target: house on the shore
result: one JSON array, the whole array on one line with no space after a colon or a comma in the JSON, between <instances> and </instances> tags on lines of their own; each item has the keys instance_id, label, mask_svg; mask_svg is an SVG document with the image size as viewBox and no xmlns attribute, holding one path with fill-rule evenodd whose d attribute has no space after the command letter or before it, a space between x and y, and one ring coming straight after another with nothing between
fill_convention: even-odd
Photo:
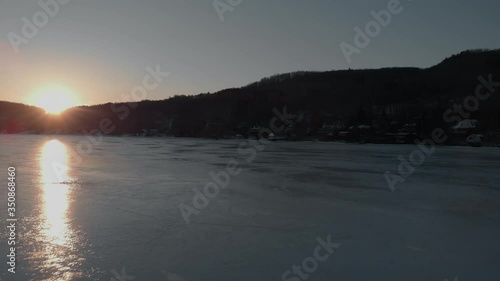
<instances>
[{"instance_id":1,"label":"house on the shore","mask_svg":"<svg viewBox=\"0 0 500 281\"><path fill-rule=\"evenodd\" d=\"M479 127L478 125L478 121L474 119L465 119L460 121L455 125L451 127L451 143L454 144L464 144L469 136L475 133L477 133Z\"/></svg>"}]
</instances>

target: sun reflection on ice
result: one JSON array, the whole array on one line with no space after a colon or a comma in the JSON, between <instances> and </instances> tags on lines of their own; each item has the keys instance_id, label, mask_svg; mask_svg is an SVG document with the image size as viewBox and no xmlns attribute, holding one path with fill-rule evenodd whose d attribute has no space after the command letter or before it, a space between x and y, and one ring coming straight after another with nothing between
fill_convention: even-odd
<instances>
[{"instance_id":1,"label":"sun reflection on ice","mask_svg":"<svg viewBox=\"0 0 500 281\"><path fill-rule=\"evenodd\" d=\"M69 175L70 170L69 155L65 144L57 140L50 140L41 147L39 159L40 170L41 194L41 202L42 210L39 220L41 224L40 228L39 241L44 244L43 250L38 257L44 260L44 267L47 272L52 271L54 280L71 280L79 275L74 267L82 261L75 249L77 248L78 236L75 230L71 226L69 216L69 210L72 190L70 185L73 180Z\"/></svg>"},{"instance_id":2,"label":"sun reflection on ice","mask_svg":"<svg viewBox=\"0 0 500 281\"><path fill-rule=\"evenodd\" d=\"M68 242L68 231L69 233L67 212L69 204L68 200L70 188L66 183L71 182L68 173L68 158L66 148L64 144L56 140L52 140L44 144L42 150L40 160L42 181L43 185L44 215L45 222L44 233L51 242L58 245L66 245Z\"/></svg>"}]
</instances>

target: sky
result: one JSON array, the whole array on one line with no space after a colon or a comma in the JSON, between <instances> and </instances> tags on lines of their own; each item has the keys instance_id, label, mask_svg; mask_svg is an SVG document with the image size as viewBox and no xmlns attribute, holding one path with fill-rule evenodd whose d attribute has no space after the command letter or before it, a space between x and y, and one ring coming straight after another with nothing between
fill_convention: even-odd
<instances>
[{"instance_id":1,"label":"sky","mask_svg":"<svg viewBox=\"0 0 500 281\"><path fill-rule=\"evenodd\" d=\"M359 53L351 54L349 63L339 46L344 42L354 47L355 27L363 29L374 18L370 11L388 10L389 0L289 0L285 1L267 0L217 0L218 7L227 7L226 12L217 11L212 0L70 0L59 0L57 12L48 15L45 25L42 13L46 13L38 1L26 0L0 0L0 74L3 78L0 90L0 100L33 104L34 96L43 94L40 89L64 88L78 99L79 104L96 104L119 101L136 86L141 85L149 67L157 67L170 74L154 89L148 90L146 98L152 100L164 99L176 95L188 95L211 92L233 87L240 87L274 74L303 70L316 71L403 66L430 67L453 54L468 49L485 48L500 49L500 22L498 15L500 4L498 0L471 1L467 0L401 0L399 13L391 15L391 20L372 37L368 45L358 49ZM32 23L36 14L40 28L29 37L23 35L24 17ZM57 0L39 0L44 3Z\"/></svg>"}]
</instances>

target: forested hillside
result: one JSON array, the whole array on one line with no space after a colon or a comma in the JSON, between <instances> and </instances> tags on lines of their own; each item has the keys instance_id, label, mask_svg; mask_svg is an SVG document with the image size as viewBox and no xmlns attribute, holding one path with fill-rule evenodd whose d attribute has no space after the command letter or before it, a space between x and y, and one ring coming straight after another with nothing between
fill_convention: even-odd
<instances>
[{"instance_id":1,"label":"forested hillside","mask_svg":"<svg viewBox=\"0 0 500 281\"><path fill-rule=\"evenodd\" d=\"M294 113L293 128L288 131L298 138L308 136L316 136L337 131L346 130L350 127L365 124L374 128L380 133L393 132L406 124L415 125L417 134L424 135L437 126L450 127L456 124L443 121L443 113L455 104L462 104L465 97L475 95L476 87L481 84L478 77L500 81L500 50L472 50L451 56L435 66L426 69L412 68L394 68L316 72L296 72L272 76L247 86L191 96L176 96L162 101L143 101L136 104L107 104L79 107L68 110L60 116L47 116L39 109L22 105L0 102L0 130L4 133L18 133L24 131L36 133L63 133L76 134L98 128L102 118L109 118L115 128L110 135L135 134L150 130L169 135L197 137L204 136L228 136L236 134L248 134L253 126L267 126L273 115L273 107L281 110L285 105L290 113ZM478 110L467 117L479 121L478 131L485 133L500 128L500 99L497 94L493 94L486 100L480 102Z\"/></svg>"}]
</instances>

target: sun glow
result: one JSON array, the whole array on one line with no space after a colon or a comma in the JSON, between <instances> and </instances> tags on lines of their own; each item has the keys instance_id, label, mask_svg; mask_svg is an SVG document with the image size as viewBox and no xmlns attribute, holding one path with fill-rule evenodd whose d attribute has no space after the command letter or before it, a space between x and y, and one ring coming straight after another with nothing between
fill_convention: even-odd
<instances>
[{"instance_id":1,"label":"sun glow","mask_svg":"<svg viewBox=\"0 0 500 281\"><path fill-rule=\"evenodd\" d=\"M37 106L45 110L49 114L59 114L67 109L78 105L78 101L73 92L63 87L51 85L43 88L37 91L32 99L32 103Z\"/></svg>"}]
</instances>

